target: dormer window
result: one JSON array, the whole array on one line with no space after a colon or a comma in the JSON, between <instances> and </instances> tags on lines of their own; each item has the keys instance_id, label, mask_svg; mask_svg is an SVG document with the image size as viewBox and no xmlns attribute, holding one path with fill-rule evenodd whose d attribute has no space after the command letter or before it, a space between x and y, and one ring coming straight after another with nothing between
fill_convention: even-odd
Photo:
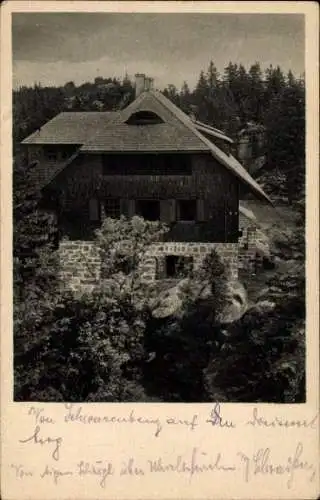
<instances>
[{"instance_id":1,"label":"dormer window","mask_svg":"<svg viewBox=\"0 0 320 500\"><path fill-rule=\"evenodd\" d=\"M147 125L164 123L163 119L160 116L155 113L151 111L139 111L134 113L130 116L126 122L129 125Z\"/></svg>"}]
</instances>

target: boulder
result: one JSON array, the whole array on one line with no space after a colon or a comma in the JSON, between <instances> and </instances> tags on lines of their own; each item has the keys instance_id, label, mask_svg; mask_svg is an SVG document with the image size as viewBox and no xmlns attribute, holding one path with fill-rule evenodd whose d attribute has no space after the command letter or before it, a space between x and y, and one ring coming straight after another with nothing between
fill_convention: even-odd
<instances>
[{"instance_id":1,"label":"boulder","mask_svg":"<svg viewBox=\"0 0 320 500\"><path fill-rule=\"evenodd\" d=\"M273 311L276 305L275 302L267 300L263 300L258 302L248 309L247 313L253 313L261 315Z\"/></svg>"},{"instance_id":2,"label":"boulder","mask_svg":"<svg viewBox=\"0 0 320 500\"><path fill-rule=\"evenodd\" d=\"M224 325L230 324L240 319L246 311L248 307L248 303L247 294L246 290L240 281L236 280L228 283L228 287L227 298L226 303L222 310L217 317L218 322Z\"/></svg>"},{"instance_id":3,"label":"boulder","mask_svg":"<svg viewBox=\"0 0 320 500\"><path fill-rule=\"evenodd\" d=\"M246 311L248 306L247 293L242 283L237 280L231 280L227 286L227 294L225 306L216 318L219 323L224 324L229 324L241 318ZM154 318L163 318L179 314L181 312L183 296L183 288L189 284L186 280L182 280L174 286L160 293L158 297L154 300L152 305L153 313ZM204 301L208 300L208 304L210 304L211 290L210 285L197 282L192 282L192 292L195 299L201 299Z\"/></svg>"},{"instance_id":4,"label":"boulder","mask_svg":"<svg viewBox=\"0 0 320 500\"><path fill-rule=\"evenodd\" d=\"M181 293L181 286L178 282L178 284L166 290L161 291L157 297L153 300L151 305L152 313L155 318L164 318L175 315L181 308L182 304Z\"/></svg>"}]
</instances>

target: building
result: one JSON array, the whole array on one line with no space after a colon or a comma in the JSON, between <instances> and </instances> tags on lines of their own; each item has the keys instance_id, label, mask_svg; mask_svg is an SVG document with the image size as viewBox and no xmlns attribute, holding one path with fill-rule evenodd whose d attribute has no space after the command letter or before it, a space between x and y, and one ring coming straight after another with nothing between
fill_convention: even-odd
<instances>
[{"instance_id":1,"label":"building","mask_svg":"<svg viewBox=\"0 0 320 500\"><path fill-rule=\"evenodd\" d=\"M164 241L152 247L142 272L146 280L170 278L175 277L177 261L198 267L206 255L215 248L226 261L231 275L236 278L238 267L239 216L239 191L249 191L260 199L270 202L268 197L240 163L231 154L232 140L222 132L190 118L153 87L153 81L139 73L136 84L136 99L124 109L112 112L62 112L22 142L27 149L29 163L36 161L37 165L33 170L34 181L41 187L47 208L56 212L60 235L61 274L75 289L91 283L100 276L101 261L93 237L94 231L106 217L132 216L137 214L151 220L162 220L171 228ZM86 271L88 264L95 269L94 277Z\"/></svg>"}]
</instances>

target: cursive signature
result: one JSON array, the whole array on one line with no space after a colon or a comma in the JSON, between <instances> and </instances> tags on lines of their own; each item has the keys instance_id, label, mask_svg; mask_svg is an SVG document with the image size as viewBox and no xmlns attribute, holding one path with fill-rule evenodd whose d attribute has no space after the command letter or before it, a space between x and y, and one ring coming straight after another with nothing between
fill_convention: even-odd
<instances>
[{"instance_id":1,"label":"cursive signature","mask_svg":"<svg viewBox=\"0 0 320 500\"><path fill-rule=\"evenodd\" d=\"M270 448L260 448L251 458L242 452L239 452L238 455L243 463L244 467L244 473L245 481L249 482L252 476L261 475L268 475L272 476L283 475L288 475L287 483L287 487L291 488L294 478L296 470L303 470L309 473L309 480L313 481L316 473L314 465L302 459L303 449L303 444L299 441L293 454L287 458L286 462L280 463L275 463L272 458Z\"/></svg>"},{"instance_id":2,"label":"cursive signature","mask_svg":"<svg viewBox=\"0 0 320 500\"><path fill-rule=\"evenodd\" d=\"M56 438L49 437L45 437L41 436L41 429L39 425L37 425L32 435L25 439L20 439L19 442L24 444L27 443L34 444L38 444L42 446L49 445L54 445L52 453L52 458L57 461L59 460L60 456L60 448L63 440L62 437L54 437Z\"/></svg>"}]
</instances>

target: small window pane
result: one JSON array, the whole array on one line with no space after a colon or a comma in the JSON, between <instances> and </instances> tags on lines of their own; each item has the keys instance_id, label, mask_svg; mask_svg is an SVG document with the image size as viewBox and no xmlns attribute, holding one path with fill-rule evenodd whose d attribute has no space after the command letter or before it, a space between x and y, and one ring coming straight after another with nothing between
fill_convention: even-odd
<instances>
[{"instance_id":1,"label":"small window pane","mask_svg":"<svg viewBox=\"0 0 320 500\"><path fill-rule=\"evenodd\" d=\"M45 148L44 153L45 151L45 156L49 161L53 161L57 160L58 156L58 150L54 148Z\"/></svg>"},{"instance_id":2,"label":"small window pane","mask_svg":"<svg viewBox=\"0 0 320 500\"><path fill-rule=\"evenodd\" d=\"M139 215L145 219L145 220L154 221L160 220L160 201L158 200L137 200L136 206L137 210L137 215Z\"/></svg>"},{"instance_id":3,"label":"small window pane","mask_svg":"<svg viewBox=\"0 0 320 500\"><path fill-rule=\"evenodd\" d=\"M105 212L105 217L113 218L115 219L120 218L120 200L118 199L107 199L105 202L104 206Z\"/></svg>"},{"instance_id":4,"label":"small window pane","mask_svg":"<svg viewBox=\"0 0 320 500\"><path fill-rule=\"evenodd\" d=\"M179 200L178 203L178 220L183 221L195 221L196 219L196 200Z\"/></svg>"},{"instance_id":5,"label":"small window pane","mask_svg":"<svg viewBox=\"0 0 320 500\"><path fill-rule=\"evenodd\" d=\"M192 270L193 266L193 259L194 258L190 257L171 255L167 255L166 258L166 278L182 278L187 277Z\"/></svg>"},{"instance_id":6,"label":"small window pane","mask_svg":"<svg viewBox=\"0 0 320 500\"><path fill-rule=\"evenodd\" d=\"M90 221L95 222L100 220L100 208L98 200L94 198L93 198L89 200L89 217Z\"/></svg>"}]
</instances>

